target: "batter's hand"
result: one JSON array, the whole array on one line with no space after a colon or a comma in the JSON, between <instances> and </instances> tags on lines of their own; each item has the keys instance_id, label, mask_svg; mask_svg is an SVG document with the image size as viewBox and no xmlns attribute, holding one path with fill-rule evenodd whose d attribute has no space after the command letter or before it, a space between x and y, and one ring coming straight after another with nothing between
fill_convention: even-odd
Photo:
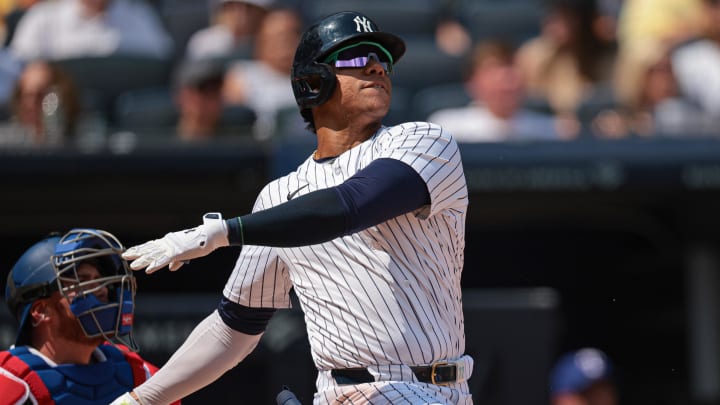
<instances>
[{"instance_id":1,"label":"batter's hand","mask_svg":"<svg viewBox=\"0 0 720 405\"><path fill-rule=\"evenodd\" d=\"M131 260L130 267L134 270L140 270L145 268L145 272L149 274L167 265L170 271L178 270L186 262L192 259L205 256L220 247L228 246L227 227L220 213L208 213L203 216L203 224L197 227L177 232L168 233L162 238L150 241L130 248L121 255L124 259Z\"/></svg>"}]
</instances>

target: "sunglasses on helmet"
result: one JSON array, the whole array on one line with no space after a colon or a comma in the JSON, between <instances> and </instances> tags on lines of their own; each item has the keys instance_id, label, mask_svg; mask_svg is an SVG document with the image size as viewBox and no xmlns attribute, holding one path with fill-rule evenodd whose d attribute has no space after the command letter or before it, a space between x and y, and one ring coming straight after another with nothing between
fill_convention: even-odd
<instances>
[{"instance_id":1,"label":"sunglasses on helmet","mask_svg":"<svg viewBox=\"0 0 720 405\"><path fill-rule=\"evenodd\" d=\"M338 68L363 68L373 59L381 64L386 73L392 73L393 67L393 59L389 51L379 44L375 42L359 42L339 49L331 54L324 62L330 64Z\"/></svg>"}]
</instances>

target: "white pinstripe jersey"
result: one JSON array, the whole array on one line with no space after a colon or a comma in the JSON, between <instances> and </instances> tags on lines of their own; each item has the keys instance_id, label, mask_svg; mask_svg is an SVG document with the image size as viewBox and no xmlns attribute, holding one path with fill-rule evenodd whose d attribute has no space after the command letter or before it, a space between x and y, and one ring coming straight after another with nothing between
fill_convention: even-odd
<instances>
[{"instance_id":1,"label":"white pinstripe jersey","mask_svg":"<svg viewBox=\"0 0 720 405\"><path fill-rule=\"evenodd\" d=\"M452 136L436 125L424 122L413 122L379 129L371 138L330 161L317 163L310 157L293 172L270 183L261 191L253 210L262 210L286 202L290 193L304 194L340 184L376 159L389 158L401 160L419 173L426 183L431 197L430 205L353 234L320 244L295 248L274 248L245 245L224 290L225 297L248 307L285 308L290 306L289 289L294 287L304 313L314 361L319 370L389 364L419 365L462 356L465 346L460 280L464 257L465 224L468 195L459 149Z\"/></svg>"}]
</instances>

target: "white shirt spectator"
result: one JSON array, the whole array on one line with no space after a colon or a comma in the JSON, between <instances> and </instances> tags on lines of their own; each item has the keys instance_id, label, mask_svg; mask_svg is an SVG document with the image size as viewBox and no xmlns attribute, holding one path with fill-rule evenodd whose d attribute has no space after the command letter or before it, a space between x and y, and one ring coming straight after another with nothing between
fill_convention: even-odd
<instances>
[{"instance_id":1,"label":"white shirt spectator","mask_svg":"<svg viewBox=\"0 0 720 405\"><path fill-rule=\"evenodd\" d=\"M21 20L10 46L15 55L23 60L40 59L54 60L90 56L105 56L116 53L149 56L161 58L168 57L172 51L173 42L153 9L142 0L111 0L105 13L88 17L83 4L83 0L57 0L41 2L32 7Z\"/></svg>"},{"instance_id":2,"label":"white shirt spectator","mask_svg":"<svg viewBox=\"0 0 720 405\"><path fill-rule=\"evenodd\" d=\"M699 40L685 44L674 52L672 57L673 69L682 94L690 101L700 106L706 113L716 117L720 117L720 46L716 42L709 40Z\"/></svg>"},{"instance_id":3,"label":"white shirt spectator","mask_svg":"<svg viewBox=\"0 0 720 405\"><path fill-rule=\"evenodd\" d=\"M251 53L253 39L267 12L275 0L210 0L210 5L213 15L212 25L197 31L189 38L186 50L186 58L193 59L231 57Z\"/></svg>"},{"instance_id":4,"label":"white shirt spectator","mask_svg":"<svg viewBox=\"0 0 720 405\"><path fill-rule=\"evenodd\" d=\"M554 117L527 110L520 110L510 119L506 120L495 116L487 109L476 104L472 104L465 107L439 110L429 116L428 121L438 124L453 135L457 142L462 143L491 142L544 140L559 140L560 138L556 130Z\"/></svg>"},{"instance_id":5,"label":"white shirt spectator","mask_svg":"<svg viewBox=\"0 0 720 405\"><path fill-rule=\"evenodd\" d=\"M236 76L236 82L240 85L245 96L245 104L254 110L257 116L255 136L260 139L265 139L271 136L275 129L275 121L277 112L288 108L298 108L290 83L290 76L271 68L262 62L253 60L235 62L228 73L230 77ZM298 121L301 115L298 113Z\"/></svg>"},{"instance_id":6,"label":"white shirt spectator","mask_svg":"<svg viewBox=\"0 0 720 405\"><path fill-rule=\"evenodd\" d=\"M189 38L186 52L189 59L201 59L226 57L243 48L237 45L234 37L232 33L227 27L220 25L214 25L198 31ZM249 41L246 41L245 47L249 48Z\"/></svg>"}]
</instances>

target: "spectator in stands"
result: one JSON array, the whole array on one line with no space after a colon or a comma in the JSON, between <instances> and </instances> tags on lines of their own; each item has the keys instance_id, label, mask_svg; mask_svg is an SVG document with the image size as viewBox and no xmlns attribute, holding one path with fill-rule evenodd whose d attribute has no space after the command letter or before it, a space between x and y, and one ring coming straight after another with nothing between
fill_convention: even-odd
<instances>
[{"instance_id":1,"label":"spectator in stands","mask_svg":"<svg viewBox=\"0 0 720 405\"><path fill-rule=\"evenodd\" d=\"M12 11L15 6L15 0L0 0L0 37L5 37L7 34L7 26L5 20L6 16Z\"/></svg>"},{"instance_id":2,"label":"spectator in stands","mask_svg":"<svg viewBox=\"0 0 720 405\"><path fill-rule=\"evenodd\" d=\"M621 11L626 0L596 0L597 15L594 21L593 29L597 37L606 43L613 43L617 44L618 40L618 25Z\"/></svg>"},{"instance_id":3,"label":"spectator in stands","mask_svg":"<svg viewBox=\"0 0 720 405\"><path fill-rule=\"evenodd\" d=\"M40 2L27 11L19 23L10 47L17 56L24 60L42 59L53 60L93 56L105 56L113 54L130 54L161 58L170 57L173 47L173 42L153 8L143 0L57 0Z\"/></svg>"},{"instance_id":4,"label":"spectator in stands","mask_svg":"<svg viewBox=\"0 0 720 405\"><path fill-rule=\"evenodd\" d=\"M688 101L701 107L705 113L720 120L720 0L703 0L703 19L700 25L702 33L692 41L686 43L676 49L672 56L672 62L681 92Z\"/></svg>"},{"instance_id":5,"label":"spectator in stands","mask_svg":"<svg viewBox=\"0 0 720 405\"><path fill-rule=\"evenodd\" d=\"M429 121L437 123L453 134L458 142L490 142L518 140L560 139L555 127L555 121L552 116L533 112L522 107L525 96L523 79L515 63L515 49L510 45L501 41L490 40L480 42L475 46L471 58L471 67L466 83L466 88L472 99L471 105L459 108L448 108L436 111L428 117Z\"/></svg>"},{"instance_id":6,"label":"spectator in stands","mask_svg":"<svg viewBox=\"0 0 720 405\"><path fill-rule=\"evenodd\" d=\"M241 60L232 64L228 72L224 95L226 103L232 105L246 105L255 111L258 117L255 128L255 136L259 139L268 139L274 132L277 112L286 109L297 110L297 105L291 87L287 85L291 82L290 73L295 52L303 26L301 17L294 9L284 8L270 11L266 16L255 39L253 58L249 60ZM302 120L298 113L292 115L297 117L298 128L302 127Z\"/></svg>"},{"instance_id":7,"label":"spectator in stands","mask_svg":"<svg viewBox=\"0 0 720 405\"><path fill-rule=\"evenodd\" d=\"M223 108L222 89L224 81L225 69L222 63L209 60L186 60L180 64L175 76L175 101L177 105L179 116L176 131L180 140L188 142L195 141L207 141L216 135Z\"/></svg>"},{"instance_id":8,"label":"spectator in stands","mask_svg":"<svg viewBox=\"0 0 720 405\"><path fill-rule=\"evenodd\" d=\"M192 59L215 57L229 57L250 55L251 51L253 38L257 33L265 15L272 4L272 0L211 0L212 15L213 19L210 26L194 33L189 39L186 51L186 57Z\"/></svg>"},{"instance_id":9,"label":"spectator in stands","mask_svg":"<svg viewBox=\"0 0 720 405\"><path fill-rule=\"evenodd\" d=\"M688 102L681 95L670 58L670 45L657 40L653 41L649 40L642 44L638 42L632 49L627 49L618 60L615 82L615 92L618 103L618 107L601 112L593 121L592 129L594 134L603 138L622 138L630 135L649 136L689 136L713 134L720 134L720 121L705 113L694 103Z\"/></svg>"},{"instance_id":10,"label":"spectator in stands","mask_svg":"<svg viewBox=\"0 0 720 405\"><path fill-rule=\"evenodd\" d=\"M672 45L683 41L698 34L701 26L700 22L703 18L702 0L623 0L618 19L617 38L621 49L627 46L633 47L636 43L641 44L650 41L660 41L667 42Z\"/></svg>"},{"instance_id":11,"label":"spectator in stands","mask_svg":"<svg viewBox=\"0 0 720 405\"><path fill-rule=\"evenodd\" d=\"M10 100L20 74L24 66L23 62L14 57L12 53L6 48L0 48L0 111L2 111L1 119L7 119Z\"/></svg>"},{"instance_id":12,"label":"spectator in stands","mask_svg":"<svg viewBox=\"0 0 720 405\"><path fill-rule=\"evenodd\" d=\"M0 15L5 15L11 11L14 8L15 4L15 0L0 0Z\"/></svg>"},{"instance_id":13,"label":"spectator in stands","mask_svg":"<svg viewBox=\"0 0 720 405\"><path fill-rule=\"evenodd\" d=\"M605 353L595 348L584 348L561 356L555 364L551 373L549 390L551 405L618 405L618 393L614 374L613 365Z\"/></svg>"},{"instance_id":14,"label":"spectator in stands","mask_svg":"<svg viewBox=\"0 0 720 405\"><path fill-rule=\"evenodd\" d=\"M438 4L439 15L435 26L434 37L437 47L447 55L459 57L466 56L473 46L473 40L472 35L467 26L468 22L465 19L458 1L452 0L439 0L435 2Z\"/></svg>"},{"instance_id":15,"label":"spectator in stands","mask_svg":"<svg viewBox=\"0 0 720 405\"><path fill-rule=\"evenodd\" d=\"M4 15L3 19L5 32L4 45L6 48L11 43L16 29L19 22L28 10L41 0L16 0L10 3L14 6Z\"/></svg>"},{"instance_id":16,"label":"spectator in stands","mask_svg":"<svg viewBox=\"0 0 720 405\"><path fill-rule=\"evenodd\" d=\"M0 146L27 147L41 147L61 146L67 143L75 134L75 129L80 116L80 105L78 93L72 80L58 67L46 62L38 61L27 64L20 75L12 95L11 104L11 111L12 115L10 121L0 128Z\"/></svg>"},{"instance_id":17,"label":"spectator in stands","mask_svg":"<svg viewBox=\"0 0 720 405\"><path fill-rule=\"evenodd\" d=\"M542 22L541 33L523 44L519 50L518 57L519 66L527 81L529 95L534 98L546 100L550 108L563 119L564 125L562 130L567 136L576 135L580 130L577 114L577 108L603 86L609 85L615 58L615 44L607 42L596 30L599 13L594 0L546 0L547 12Z\"/></svg>"},{"instance_id":18,"label":"spectator in stands","mask_svg":"<svg viewBox=\"0 0 720 405\"><path fill-rule=\"evenodd\" d=\"M445 53L451 56L460 56L465 55L468 50L472 47L472 38L470 32L462 23L458 18L444 17L437 24L435 28L435 40L437 47Z\"/></svg>"}]
</instances>

